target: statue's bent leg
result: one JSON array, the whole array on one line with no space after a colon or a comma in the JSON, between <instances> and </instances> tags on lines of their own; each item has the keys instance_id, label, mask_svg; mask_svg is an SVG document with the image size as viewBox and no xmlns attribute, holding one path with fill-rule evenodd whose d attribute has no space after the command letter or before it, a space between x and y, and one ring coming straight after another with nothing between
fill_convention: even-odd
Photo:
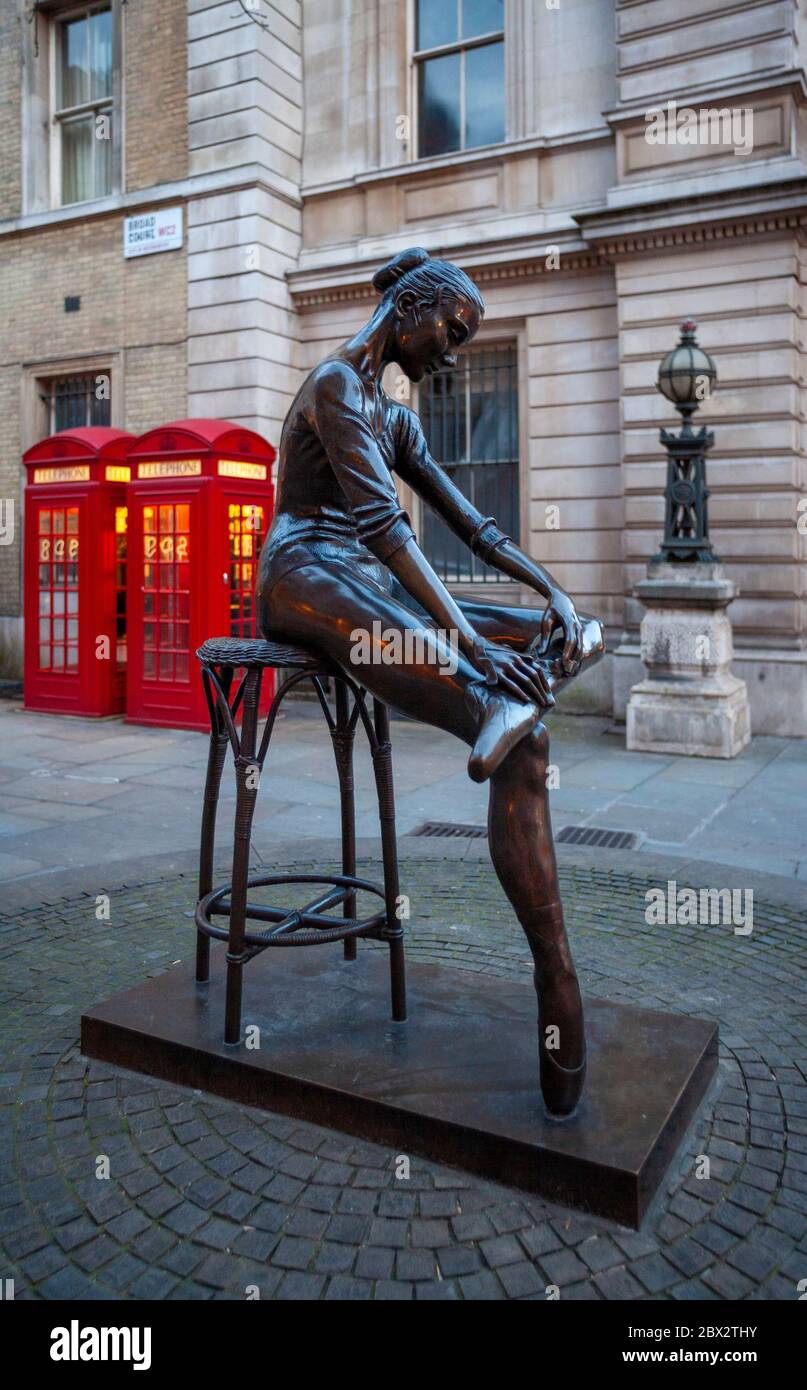
<instances>
[{"instance_id":1,"label":"statue's bent leg","mask_svg":"<svg viewBox=\"0 0 807 1390\"><path fill-rule=\"evenodd\" d=\"M506 755L540 721L540 709L486 685L482 676L456 647L421 640L426 630L437 633L433 624L348 563L333 560L301 566L276 581L269 590L259 593L261 631L267 637L310 645L327 653L376 697L400 712L451 732L472 746L469 773L477 781L485 780Z\"/></svg>"},{"instance_id":2,"label":"statue's bent leg","mask_svg":"<svg viewBox=\"0 0 807 1390\"><path fill-rule=\"evenodd\" d=\"M543 610L462 600L460 606L473 627L484 637L522 651L526 650L539 633ZM583 655L578 668L571 676L562 671L560 664L564 643L560 633L555 635L546 655L540 659L540 664L547 673L553 693L558 692L585 670L597 663L605 653L605 633L602 623L596 617L580 612L579 616L583 627Z\"/></svg>"},{"instance_id":3,"label":"statue's bent leg","mask_svg":"<svg viewBox=\"0 0 807 1390\"><path fill-rule=\"evenodd\" d=\"M565 932L551 828L546 775L550 739L542 725L512 751L491 778L488 824L490 851L496 872L525 932L534 962L534 980L538 1000L540 1081L548 1114L563 1119L573 1112L583 1088L585 1072L585 1038L583 1012L577 978Z\"/></svg>"}]
</instances>

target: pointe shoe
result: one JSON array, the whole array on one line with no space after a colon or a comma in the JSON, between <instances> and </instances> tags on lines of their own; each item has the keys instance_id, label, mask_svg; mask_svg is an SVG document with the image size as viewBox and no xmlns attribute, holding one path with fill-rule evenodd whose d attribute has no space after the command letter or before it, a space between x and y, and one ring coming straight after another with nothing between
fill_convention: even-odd
<instances>
[{"instance_id":1,"label":"pointe shoe","mask_svg":"<svg viewBox=\"0 0 807 1390\"><path fill-rule=\"evenodd\" d=\"M480 729L467 764L469 778L479 783L488 779L516 744L522 740L541 720L542 712L536 705L519 702L505 695L493 693L488 696Z\"/></svg>"},{"instance_id":2,"label":"pointe shoe","mask_svg":"<svg viewBox=\"0 0 807 1390\"><path fill-rule=\"evenodd\" d=\"M542 1037L539 1032L539 1062L540 1084L548 1119L559 1121L571 1118L576 1110L583 1088L585 1078L587 1059L585 1055L582 1062L575 1068L564 1068L546 1048Z\"/></svg>"}]
</instances>

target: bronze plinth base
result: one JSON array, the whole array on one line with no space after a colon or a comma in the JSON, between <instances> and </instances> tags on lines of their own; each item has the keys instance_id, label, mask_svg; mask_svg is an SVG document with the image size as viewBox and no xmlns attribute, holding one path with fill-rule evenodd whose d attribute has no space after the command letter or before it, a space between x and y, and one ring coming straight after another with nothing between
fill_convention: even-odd
<instances>
[{"instance_id":1,"label":"bronze plinth base","mask_svg":"<svg viewBox=\"0 0 807 1390\"><path fill-rule=\"evenodd\" d=\"M82 1052L121 1066L394 1146L398 1154L417 1154L638 1228L717 1066L717 1026L710 1022L591 999L587 1000L588 1074L584 1096L576 1116L560 1125L545 1118L538 1088L535 995L526 972L524 983L479 976L468 971L411 963L408 1022L390 1022L386 1002L386 950L366 948L347 963L334 951L265 953L255 960L245 978L243 1021L260 1027L260 1048L232 1047L221 1042L225 966L223 947L213 945L210 983L197 986L188 962L91 1008L82 1018Z\"/></svg>"}]
</instances>

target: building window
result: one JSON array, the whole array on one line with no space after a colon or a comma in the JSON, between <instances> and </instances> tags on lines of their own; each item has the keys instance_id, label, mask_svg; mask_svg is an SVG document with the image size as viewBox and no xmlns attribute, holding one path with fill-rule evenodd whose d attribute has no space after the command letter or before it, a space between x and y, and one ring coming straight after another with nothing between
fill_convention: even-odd
<instances>
[{"instance_id":1,"label":"building window","mask_svg":"<svg viewBox=\"0 0 807 1390\"><path fill-rule=\"evenodd\" d=\"M61 205L69 205L103 197L113 192L113 19L111 5L88 5L57 20L55 31L56 46L54 120L57 148Z\"/></svg>"},{"instance_id":2,"label":"building window","mask_svg":"<svg viewBox=\"0 0 807 1390\"><path fill-rule=\"evenodd\" d=\"M70 375L52 379L44 383L45 388L41 398L45 404L47 415L46 432L50 434L64 430L90 426L110 426L110 407L109 376L106 372L88 375Z\"/></svg>"},{"instance_id":3,"label":"building window","mask_svg":"<svg viewBox=\"0 0 807 1390\"><path fill-rule=\"evenodd\" d=\"M503 530L515 540L519 540L517 351L515 345L473 348L462 354L456 368L430 376L421 388L419 407L421 420L432 455L483 516L494 516ZM496 582L507 578L484 564L454 535L430 508L424 508L422 531L423 548L436 572L446 582Z\"/></svg>"},{"instance_id":4,"label":"building window","mask_svg":"<svg viewBox=\"0 0 807 1390\"><path fill-rule=\"evenodd\" d=\"M422 158L502 142L505 138L504 16L504 0L417 0L415 51L418 107L418 155Z\"/></svg>"}]
</instances>

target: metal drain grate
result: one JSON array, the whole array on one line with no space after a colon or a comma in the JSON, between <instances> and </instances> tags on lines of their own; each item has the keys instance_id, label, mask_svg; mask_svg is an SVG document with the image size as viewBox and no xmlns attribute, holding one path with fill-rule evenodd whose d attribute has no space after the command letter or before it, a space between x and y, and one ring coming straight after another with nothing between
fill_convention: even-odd
<instances>
[{"instance_id":1,"label":"metal drain grate","mask_svg":"<svg viewBox=\"0 0 807 1390\"><path fill-rule=\"evenodd\" d=\"M425 822L410 833L414 836L445 837L456 838L460 837L473 838L485 837L488 833L484 826L445 822Z\"/></svg>"},{"instance_id":2,"label":"metal drain grate","mask_svg":"<svg viewBox=\"0 0 807 1390\"><path fill-rule=\"evenodd\" d=\"M556 842L591 845L607 849L620 849L629 850L637 848L643 837L638 834L625 831L582 826L565 826L555 838ZM452 838L481 838L487 835L486 827L452 822L425 822L410 833L414 836Z\"/></svg>"},{"instance_id":3,"label":"metal drain grate","mask_svg":"<svg viewBox=\"0 0 807 1390\"><path fill-rule=\"evenodd\" d=\"M587 844L609 849L635 849L640 841L640 835L631 832L593 827L577 826L565 826L555 838L560 843Z\"/></svg>"}]
</instances>

